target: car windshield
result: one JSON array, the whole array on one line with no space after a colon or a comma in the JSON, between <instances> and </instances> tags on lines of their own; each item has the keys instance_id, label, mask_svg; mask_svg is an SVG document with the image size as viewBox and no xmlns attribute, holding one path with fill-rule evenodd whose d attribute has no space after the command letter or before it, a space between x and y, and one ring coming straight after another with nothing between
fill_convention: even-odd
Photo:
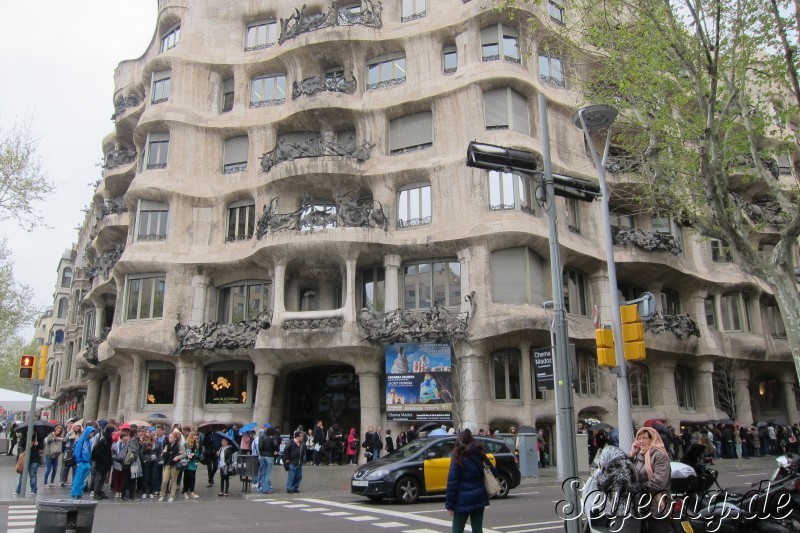
<instances>
[{"instance_id":1,"label":"car windshield","mask_svg":"<svg viewBox=\"0 0 800 533\"><path fill-rule=\"evenodd\" d=\"M386 458L404 458L409 457L415 454L435 440L436 439L418 438L402 447L387 455Z\"/></svg>"}]
</instances>

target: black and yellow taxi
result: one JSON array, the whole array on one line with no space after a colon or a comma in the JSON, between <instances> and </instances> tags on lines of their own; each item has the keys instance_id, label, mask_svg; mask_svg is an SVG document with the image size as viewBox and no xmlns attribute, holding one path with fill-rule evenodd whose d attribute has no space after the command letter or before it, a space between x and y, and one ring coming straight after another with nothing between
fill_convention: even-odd
<instances>
[{"instance_id":1,"label":"black and yellow taxi","mask_svg":"<svg viewBox=\"0 0 800 533\"><path fill-rule=\"evenodd\" d=\"M351 493L365 496L372 500L380 500L386 498L395 498L398 502L409 504L417 502L421 496L445 494L452 453L455 446L456 435L420 437L380 459L360 466L354 473L351 480ZM505 441L481 436L474 437L482 443L490 460L497 470L501 491L497 497L503 498L520 483L520 471L513 451Z\"/></svg>"}]
</instances>

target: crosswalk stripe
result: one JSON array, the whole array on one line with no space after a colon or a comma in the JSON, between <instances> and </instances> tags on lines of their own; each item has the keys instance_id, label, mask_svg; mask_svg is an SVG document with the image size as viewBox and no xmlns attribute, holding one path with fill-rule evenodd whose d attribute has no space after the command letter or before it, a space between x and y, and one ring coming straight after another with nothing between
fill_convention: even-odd
<instances>
[{"instance_id":1,"label":"crosswalk stripe","mask_svg":"<svg viewBox=\"0 0 800 533\"><path fill-rule=\"evenodd\" d=\"M21 504L17 504L19 505L14 505L9 508L12 509L36 509L37 507L35 504L31 505Z\"/></svg>"},{"instance_id":2,"label":"crosswalk stripe","mask_svg":"<svg viewBox=\"0 0 800 533\"><path fill-rule=\"evenodd\" d=\"M507 529L511 529L532 526L540 526L554 524L563 524L563 521L558 520L556 521L546 521L530 523L510 525L508 526L495 526L494 529L500 530Z\"/></svg>"},{"instance_id":3,"label":"crosswalk stripe","mask_svg":"<svg viewBox=\"0 0 800 533\"><path fill-rule=\"evenodd\" d=\"M550 526L538 528L529 529L515 530L509 533L532 533L536 532L543 531L558 529L563 529L563 525L556 526Z\"/></svg>"},{"instance_id":4,"label":"crosswalk stripe","mask_svg":"<svg viewBox=\"0 0 800 533\"><path fill-rule=\"evenodd\" d=\"M383 522L381 523L376 523L372 524L372 525L384 528L405 527L409 527L407 526L409 525L397 522Z\"/></svg>"},{"instance_id":5,"label":"crosswalk stripe","mask_svg":"<svg viewBox=\"0 0 800 533\"><path fill-rule=\"evenodd\" d=\"M288 505L285 505L285 508L301 508L310 507L306 504L292 504Z\"/></svg>"},{"instance_id":6,"label":"crosswalk stripe","mask_svg":"<svg viewBox=\"0 0 800 533\"><path fill-rule=\"evenodd\" d=\"M429 529L413 529L409 530L405 530L401 533L439 533L438 531Z\"/></svg>"},{"instance_id":7,"label":"crosswalk stripe","mask_svg":"<svg viewBox=\"0 0 800 533\"><path fill-rule=\"evenodd\" d=\"M312 507L308 508L301 509L301 510L307 512L316 512L327 511L330 509L323 507Z\"/></svg>"},{"instance_id":8,"label":"crosswalk stripe","mask_svg":"<svg viewBox=\"0 0 800 533\"><path fill-rule=\"evenodd\" d=\"M352 513L340 511L333 511L335 512L331 512L321 513L327 516L339 517L342 516L348 516L352 514Z\"/></svg>"},{"instance_id":9,"label":"crosswalk stripe","mask_svg":"<svg viewBox=\"0 0 800 533\"><path fill-rule=\"evenodd\" d=\"M24 528L20 529L14 528L10 528L6 531L9 533L33 533L35 532L35 528Z\"/></svg>"},{"instance_id":10,"label":"crosswalk stripe","mask_svg":"<svg viewBox=\"0 0 800 533\"><path fill-rule=\"evenodd\" d=\"M377 518L376 517L368 516L354 516L350 517L346 517L347 520L358 522L377 520Z\"/></svg>"},{"instance_id":11,"label":"crosswalk stripe","mask_svg":"<svg viewBox=\"0 0 800 533\"><path fill-rule=\"evenodd\" d=\"M291 502L284 500L254 500L257 501L264 501L269 504L276 505L281 505L286 504Z\"/></svg>"},{"instance_id":12,"label":"crosswalk stripe","mask_svg":"<svg viewBox=\"0 0 800 533\"><path fill-rule=\"evenodd\" d=\"M9 514L26 514L35 513L38 511L35 509L30 509L26 508L22 509L13 508L9 508L9 511L8 509Z\"/></svg>"},{"instance_id":13,"label":"crosswalk stripe","mask_svg":"<svg viewBox=\"0 0 800 533\"><path fill-rule=\"evenodd\" d=\"M36 521L26 521L22 522L16 522L12 524L9 524L9 526L19 527L22 526L34 526L36 525Z\"/></svg>"}]
</instances>

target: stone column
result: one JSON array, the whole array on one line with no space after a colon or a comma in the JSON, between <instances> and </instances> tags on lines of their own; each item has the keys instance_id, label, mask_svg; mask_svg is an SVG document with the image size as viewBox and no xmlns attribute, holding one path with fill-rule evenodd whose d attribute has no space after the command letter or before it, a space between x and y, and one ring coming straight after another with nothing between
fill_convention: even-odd
<instances>
[{"instance_id":1,"label":"stone column","mask_svg":"<svg viewBox=\"0 0 800 533\"><path fill-rule=\"evenodd\" d=\"M457 252L457 255L461 270L460 274L461 294L460 311L465 312L469 311L471 307L469 303L463 298L471 292L470 275L470 264L472 255L468 247Z\"/></svg>"},{"instance_id":2,"label":"stone column","mask_svg":"<svg viewBox=\"0 0 800 533\"><path fill-rule=\"evenodd\" d=\"M273 321L278 320L285 310L285 287L286 263L280 263L275 266L273 282Z\"/></svg>"},{"instance_id":3,"label":"stone column","mask_svg":"<svg viewBox=\"0 0 800 533\"><path fill-rule=\"evenodd\" d=\"M345 322L354 322L357 315L355 287L356 285L356 259L346 259L346 277L344 307L344 318Z\"/></svg>"},{"instance_id":4,"label":"stone column","mask_svg":"<svg viewBox=\"0 0 800 533\"><path fill-rule=\"evenodd\" d=\"M800 421L800 411L798 411L797 406L795 390L796 385L795 384L794 373L790 371L789 376L782 384L783 386L787 417L787 421L790 425Z\"/></svg>"},{"instance_id":5,"label":"stone column","mask_svg":"<svg viewBox=\"0 0 800 533\"><path fill-rule=\"evenodd\" d=\"M389 254L384 256L385 282L385 303L384 312L388 312L393 311L399 308L399 269L401 265L401 257L396 254Z\"/></svg>"},{"instance_id":6,"label":"stone column","mask_svg":"<svg viewBox=\"0 0 800 533\"><path fill-rule=\"evenodd\" d=\"M108 377L102 381L100 393L98 414L97 415L98 419L109 418L109 389L110 385Z\"/></svg>"},{"instance_id":7,"label":"stone column","mask_svg":"<svg viewBox=\"0 0 800 533\"><path fill-rule=\"evenodd\" d=\"M456 391L457 407L461 413L461 429L469 428L475 433L480 427L488 426L488 418L486 414L486 404L488 403L486 382L487 384L488 369L485 368L485 364L481 359L482 354L476 349L472 347L467 347L464 353L458 357L458 368L460 384L460 390Z\"/></svg>"},{"instance_id":8,"label":"stone column","mask_svg":"<svg viewBox=\"0 0 800 533\"><path fill-rule=\"evenodd\" d=\"M750 370L746 369L737 369L735 379L737 406L737 418L741 425L747 424L748 425L755 421L752 408L750 392Z\"/></svg>"},{"instance_id":9,"label":"stone column","mask_svg":"<svg viewBox=\"0 0 800 533\"><path fill-rule=\"evenodd\" d=\"M680 415L680 410L677 404L677 399L674 376L676 365L673 360L668 360L648 365L650 406L655 410L663 410L667 418L667 422L675 427L679 427ZM644 420L634 421L641 424ZM624 421L618 421L620 425Z\"/></svg>"},{"instance_id":10,"label":"stone column","mask_svg":"<svg viewBox=\"0 0 800 533\"><path fill-rule=\"evenodd\" d=\"M94 374L89 374L87 377L87 390L84 402L83 418L87 421L92 420L96 420L99 408L100 395L102 383L102 377Z\"/></svg>"},{"instance_id":11,"label":"stone column","mask_svg":"<svg viewBox=\"0 0 800 533\"><path fill-rule=\"evenodd\" d=\"M189 319L189 325L196 326L203 324L205 321L205 307L207 294L207 290L209 285L209 281L207 277L202 275L195 275L192 279L191 284L193 292L193 300L190 318Z\"/></svg>"},{"instance_id":12,"label":"stone column","mask_svg":"<svg viewBox=\"0 0 800 533\"><path fill-rule=\"evenodd\" d=\"M535 422L533 414L533 386L531 356L531 352L532 342L527 339L521 341L518 345L521 357L520 371L521 375L521 391L524 407L524 411L520 413L519 420L520 425L525 425L534 426Z\"/></svg>"},{"instance_id":13,"label":"stone column","mask_svg":"<svg viewBox=\"0 0 800 533\"><path fill-rule=\"evenodd\" d=\"M276 374L272 371L260 370L256 369L257 385L257 389L254 401L253 416L253 420L260 425L266 422L270 422L272 400L276 378Z\"/></svg>"},{"instance_id":14,"label":"stone column","mask_svg":"<svg viewBox=\"0 0 800 533\"><path fill-rule=\"evenodd\" d=\"M140 386L142 378L142 360L137 356L133 356L133 367L130 375L130 379L127 383L127 392L125 404L121 409L127 412L129 417L131 411L139 411L139 404Z\"/></svg>"},{"instance_id":15,"label":"stone column","mask_svg":"<svg viewBox=\"0 0 800 533\"><path fill-rule=\"evenodd\" d=\"M362 439L367 427L371 425L376 427L383 424L380 409L381 402L380 401L381 396L379 388L379 373L372 371L358 371L360 392L360 404L361 418L359 430L360 434L359 438ZM362 454L358 452L357 457L360 464L364 459Z\"/></svg>"},{"instance_id":16,"label":"stone column","mask_svg":"<svg viewBox=\"0 0 800 533\"><path fill-rule=\"evenodd\" d=\"M194 393L196 386L194 362L188 361L184 359L178 359L176 363L176 388L174 398L174 422L178 422L182 424L193 422L194 408Z\"/></svg>"},{"instance_id":17,"label":"stone column","mask_svg":"<svg viewBox=\"0 0 800 533\"><path fill-rule=\"evenodd\" d=\"M696 410L705 413L712 419L720 418L717 414L716 406L714 398L713 377L713 363L708 362L700 365L695 371L694 387Z\"/></svg>"},{"instance_id":18,"label":"stone column","mask_svg":"<svg viewBox=\"0 0 800 533\"><path fill-rule=\"evenodd\" d=\"M108 377L109 383L109 394L108 417L116 419L118 415L119 403L119 396L120 392L119 387L119 378L118 374L113 374Z\"/></svg>"}]
</instances>

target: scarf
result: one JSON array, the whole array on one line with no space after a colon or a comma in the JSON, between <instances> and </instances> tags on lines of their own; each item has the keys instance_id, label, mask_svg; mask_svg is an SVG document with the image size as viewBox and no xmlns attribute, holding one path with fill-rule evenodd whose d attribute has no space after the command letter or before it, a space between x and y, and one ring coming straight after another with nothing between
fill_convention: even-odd
<instances>
[{"instance_id":1,"label":"scarf","mask_svg":"<svg viewBox=\"0 0 800 533\"><path fill-rule=\"evenodd\" d=\"M648 427L642 427L636 434L636 438L643 433L648 433L651 439L651 445L647 453L644 453L644 464L649 480L652 480L654 473L651 464L651 456L654 450L660 450L666 455L668 455L661 437L655 429Z\"/></svg>"}]
</instances>

